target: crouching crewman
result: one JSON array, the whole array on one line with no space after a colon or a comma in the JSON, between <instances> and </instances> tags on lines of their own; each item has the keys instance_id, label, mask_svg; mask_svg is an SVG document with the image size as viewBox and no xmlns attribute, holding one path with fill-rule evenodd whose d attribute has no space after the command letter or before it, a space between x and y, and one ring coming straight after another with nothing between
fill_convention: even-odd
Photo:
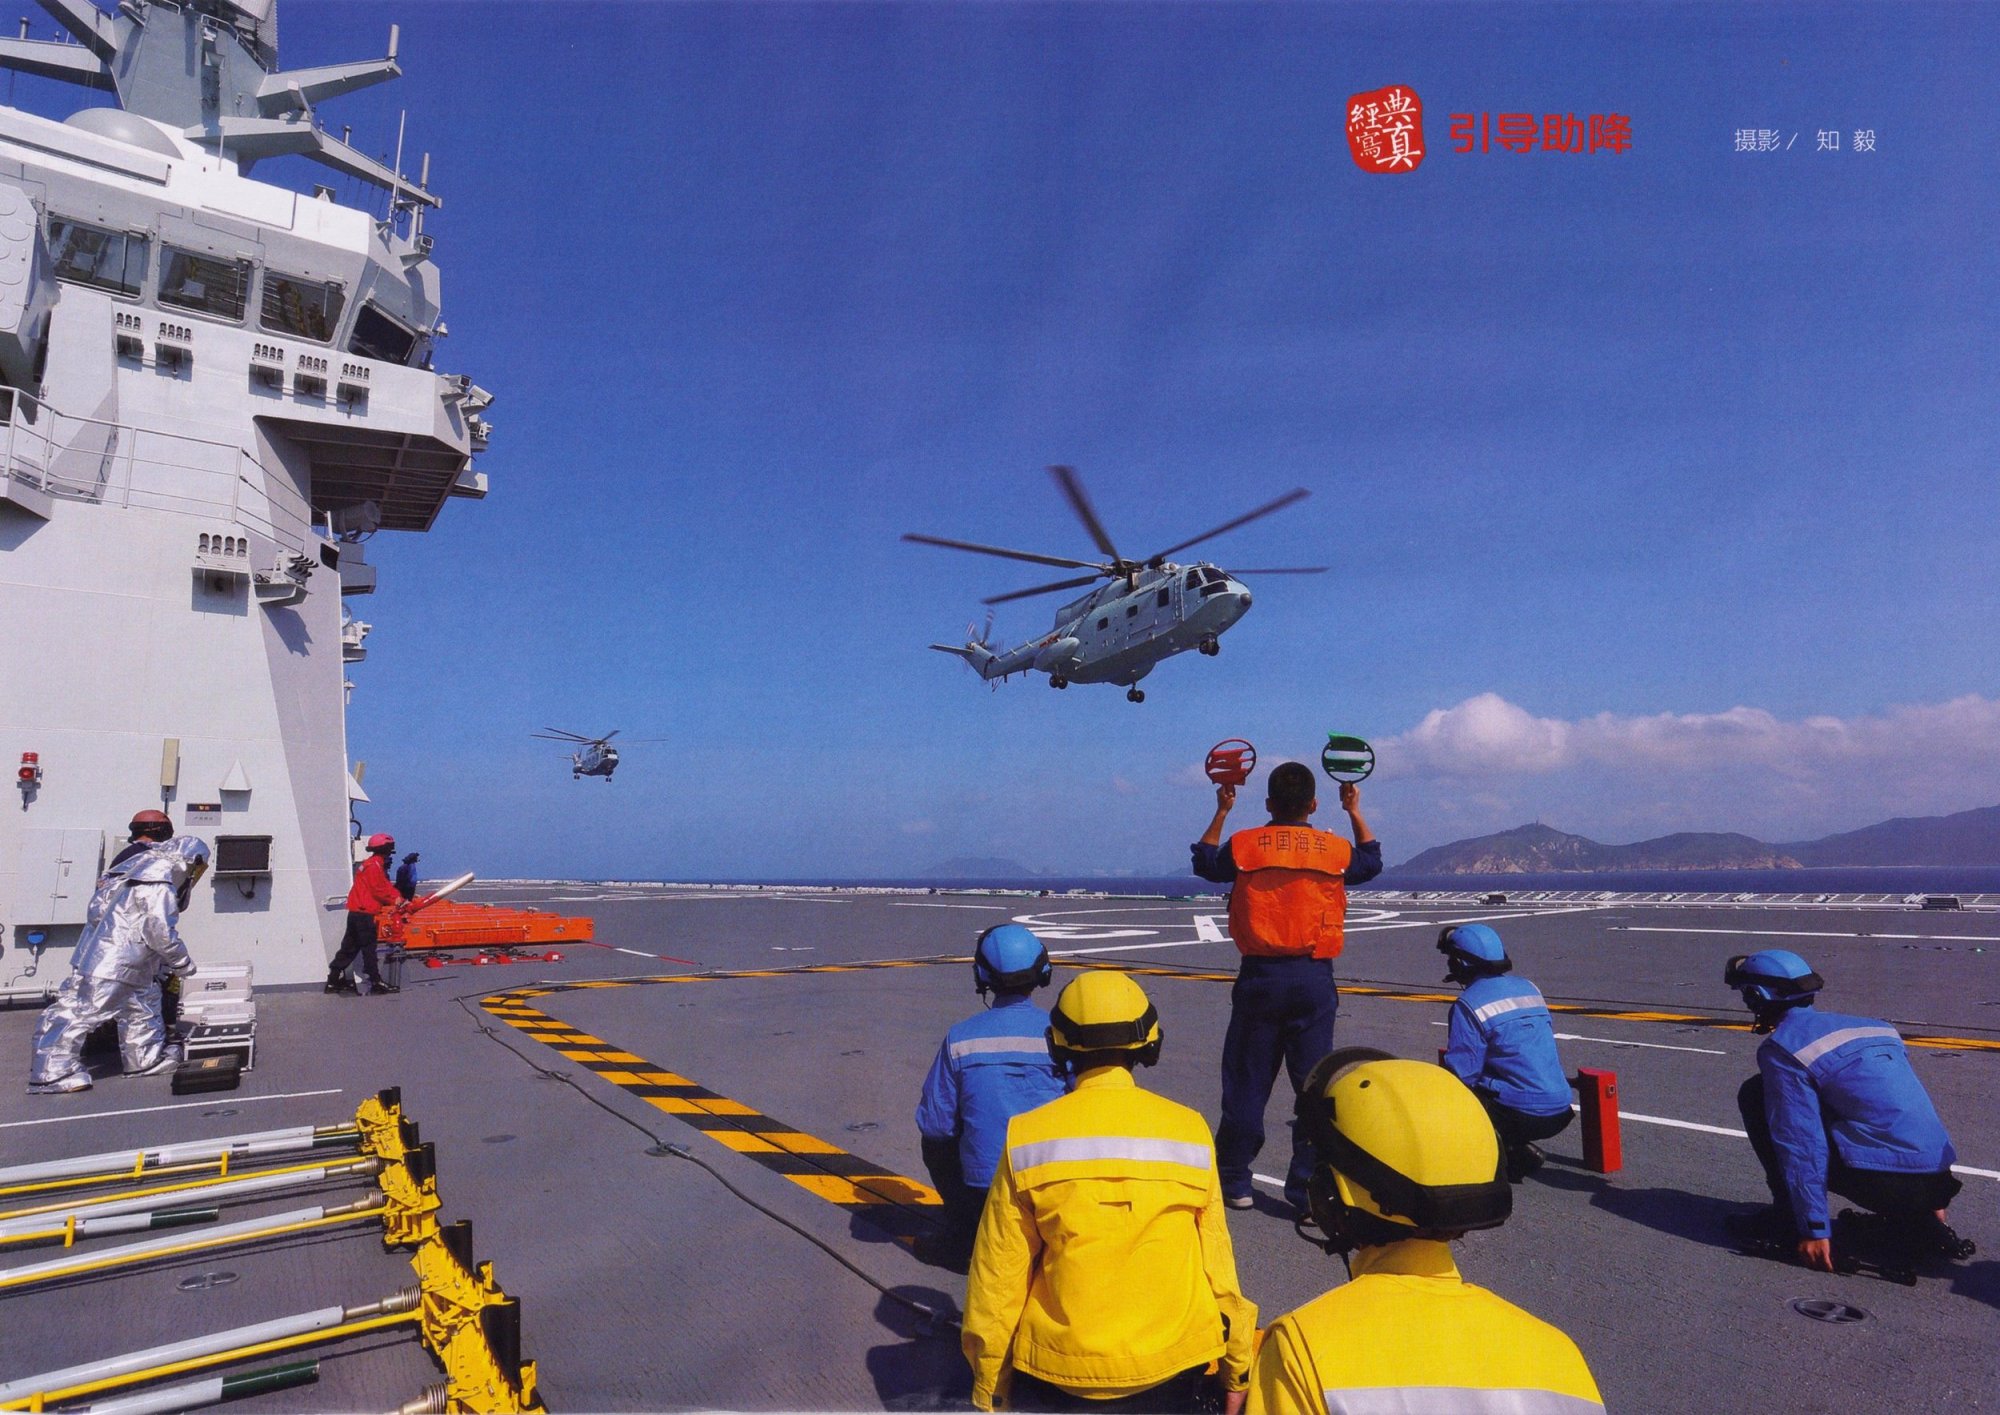
<instances>
[{"instance_id":1,"label":"crouching crewman","mask_svg":"<svg viewBox=\"0 0 2000 1415\"><path fill-rule=\"evenodd\" d=\"M1541 1166L1545 1157L1535 1142L1561 1133L1572 1121L1571 1092L1557 1048L1549 1010L1539 990L1525 978L1508 975L1514 967L1497 932L1477 923L1445 928L1436 945L1447 958L1449 980L1465 990L1450 1010L1445 1067L1471 1088L1488 1112L1503 1145L1510 1180L1517 1181Z\"/></svg>"},{"instance_id":2,"label":"crouching crewman","mask_svg":"<svg viewBox=\"0 0 2000 1415\"><path fill-rule=\"evenodd\" d=\"M1440 1068L1361 1047L1332 1053L1317 1066L1298 1100L1298 1125L1310 1135L1318 1161L1309 1184L1310 1207L1325 1248L1348 1264L1352 1280L1271 1323L1258 1347L1248 1399L1248 1415L1329 1415L1394 1411L1506 1411L1524 1415L1602 1415L1602 1399L1578 1348L1563 1332L1460 1277L1448 1243L1468 1231L1496 1227L1511 1214L1512 1196L1495 1130L1465 1085Z\"/></svg>"},{"instance_id":3,"label":"crouching crewman","mask_svg":"<svg viewBox=\"0 0 2000 1415\"><path fill-rule=\"evenodd\" d=\"M185 978L195 967L176 931L179 916L209 861L209 847L191 836L173 837L165 814L153 810L134 819L132 843L98 881L67 979L39 1019L33 1037L29 1091L32 1095L89 1090L93 1079L80 1058L89 1035L107 1020L116 1023L124 1075L149 1075L170 1069L179 1062L178 1049L168 1045L162 1015L161 974Z\"/></svg>"},{"instance_id":4,"label":"crouching crewman","mask_svg":"<svg viewBox=\"0 0 2000 1415\"><path fill-rule=\"evenodd\" d=\"M968 1279L961 1345L973 1372L972 1401L980 1410L1181 1412L1240 1407L1254 1338L1256 1309L1240 1292L1208 1123L1198 1112L1136 1086L1132 1069L1157 1062L1162 1034L1155 1009L1135 982L1121 973L1094 970L1069 983L1058 997L1047 1034L1050 1053L1076 1077L1071 1093L1013 1118L980 1222Z\"/></svg>"},{"instance_id":5,"label":"crouching crewman","mask_svg":"<svg viewBox=\"0 0 2000 1415\"><path fill-rule=\"evenodd\" d=\"M1730 958L1724 976L1753 1012L1755 1032L1767 1035L1757 1054L1759 1072L1739 1090L1739 1109L1774 1202L1767 1209L1725 1221L1733 1237L1754 1246L1792 1245L1801 1263L1827 1272L1835 1269L1827 1194L1835 1192L1887 1219L1907 1257L1967 1258L1976 1250L1946 1224L1945 1209L1963 1185L1951 1172L1956 1151L1894 1028L1877 1019L1818 1011L1813 1004L1825 981L1796 953L1774 949Z\"/></svg>"}]
</instances>

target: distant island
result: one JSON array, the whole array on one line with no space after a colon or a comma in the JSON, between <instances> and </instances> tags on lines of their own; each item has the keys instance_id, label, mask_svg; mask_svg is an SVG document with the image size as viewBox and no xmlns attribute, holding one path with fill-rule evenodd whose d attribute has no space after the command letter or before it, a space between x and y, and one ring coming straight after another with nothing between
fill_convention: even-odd
<instances>
[{"instance_id":1,"label":"distant island","mask_svg":"<svg viewBox=\"0 0 2000 1415\"><path fill-rule=\"evenodd\" d=\"M1509 874L1573 872L1784 869L1805 867L1980 866L2000 864L2000 805L1935 817L1899 818L1811 841L1769 844L1739 833L1684 832L1624 845L1607 845L1538 823L1430 848L1394 867L1395 872L1417 874Z\"/></svg>"}]
</instances>

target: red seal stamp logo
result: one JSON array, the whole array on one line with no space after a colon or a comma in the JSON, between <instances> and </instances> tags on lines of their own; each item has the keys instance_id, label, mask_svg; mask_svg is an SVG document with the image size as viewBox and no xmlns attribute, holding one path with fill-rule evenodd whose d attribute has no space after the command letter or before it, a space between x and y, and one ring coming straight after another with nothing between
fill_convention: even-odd
<instances>
[{"instance_id":1,"label":"red seal stamp logo","mask_svg":"<svg viewBox=\"0 0 2000 1415\"><path fill-rule=\"evenodd\" d=\"M1376 173L1415 171L1425 156L1421 101L1414 90L1405 85L1392 85L1381 89L1352 95L1347 104L1347 136L1353 161L1365 172Z\"/></svg>"}]
</instances>

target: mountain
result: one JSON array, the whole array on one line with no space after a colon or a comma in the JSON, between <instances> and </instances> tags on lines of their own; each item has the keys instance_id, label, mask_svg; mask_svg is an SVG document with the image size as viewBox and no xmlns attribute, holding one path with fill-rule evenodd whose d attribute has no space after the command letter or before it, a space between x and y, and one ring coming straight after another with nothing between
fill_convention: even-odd
<instances>
[{"instance_id":1,"label":"mountain","mask_svg":"<svg viewBox=\"0 0 2000 1415\"><path fill-rule=\"evenodd\" d=\"M1010 880L1032 878L1043 873L1011 859L996 857L959 857L938 862L921 872L921 876L927 878L954 878L988 880Z\"/></svg>"},{"instance_id":2,"label":"mountain","mask_svg":"<svg viewBox=\"0 0 2000 1415\"><path fill-rule=\"evenodd\" d=\"M1433 874L1488 874L1662 870L1703 870L1896 866L1951 867L2000 865L2000 805L1934 817L1896 818L1857 830L1809 841L1770 845L1739 833L1684 832L1626 845L1606 845L1537 823L1428 849L1395 867L1398 872Z\"/></svg>"},{"instance_id":3,"label":"mountain","mask_svg":"<svg viewBox=\"0 0 2000 1415\"><path fill-rule=\"evenodd\" d=\"M1800 862L1778 848L1737 833L1684 832L1626 845L1607 845L1538 823L1428 849L1395 868L1399 871L1430 874L1489 874L1666 870L1761 869L1796 867Z\"/></svg>"},{"instance_id":4,"label":"mountain","mask_svg":"<svg viewBox=\"0 0 2000 1415\"><path fill-rule=\"evenodd\" d=\"M2000 805L1940 816L1892 819L1853 831L1828 836L1821 839L1776 847L1809 866L1983 866L2000 864Z\"/></svg>"}]
</instances>

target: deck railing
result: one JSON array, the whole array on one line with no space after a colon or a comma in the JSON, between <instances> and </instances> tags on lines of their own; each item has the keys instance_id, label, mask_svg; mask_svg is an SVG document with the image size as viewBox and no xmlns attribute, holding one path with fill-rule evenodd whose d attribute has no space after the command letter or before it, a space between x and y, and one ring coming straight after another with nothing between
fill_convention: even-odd
<instances>
[{"instance_id":1,"label":"deck railing","mask_svg":"<svg viewBox=\"0 0 2000 1415\"><path fill-rule=\"evenodd\" d=\"M63 413L20 389L0 390L0 421L4 421L4 440L0 442L0 465L8 476L55 498L221 519L269 538L277 547L295 554L305 553L313 535L315 512L282 470L270 468L236 444Z\"/></svg>"}]
</instances>

